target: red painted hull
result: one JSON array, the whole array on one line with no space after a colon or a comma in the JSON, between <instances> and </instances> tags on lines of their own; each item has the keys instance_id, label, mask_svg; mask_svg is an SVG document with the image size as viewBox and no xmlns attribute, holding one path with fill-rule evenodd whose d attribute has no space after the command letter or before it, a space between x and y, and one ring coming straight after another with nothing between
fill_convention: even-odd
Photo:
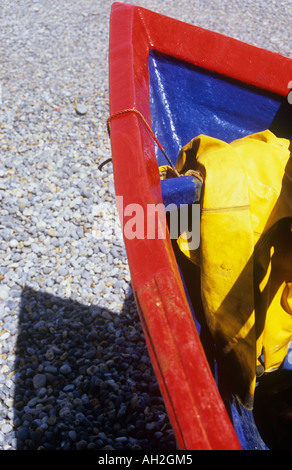
<instances>
[{"instance_id":1,"label":"red painted hull","mask_svg":"<svg viewBox=\"0 0 292 470\"><path fill-rule=\"evenodd\" d=\"M241 449L240 444L219 393L194 323L173 251L170 239L131 239L124 238L132 280L132 284L151 359L177 440L180 449ZM112 8L110 30L109 66L110 86L110 113L113 114L125 109L134 108L140 111L149 123L151 122L149 90L148 54L151 49L204 68L284 96L288 92L287 85L291 76L291 61L277 54L256 48L224 36L130 5L115 3ZM111 120L111 140L116 194L123 197L123 206L134 203L146 208L147 204L157 204L162 202L159 175L153 140L136 114L127 114ZM124 226L127 220L119 210Z\"/></svg>"}]
</instances>

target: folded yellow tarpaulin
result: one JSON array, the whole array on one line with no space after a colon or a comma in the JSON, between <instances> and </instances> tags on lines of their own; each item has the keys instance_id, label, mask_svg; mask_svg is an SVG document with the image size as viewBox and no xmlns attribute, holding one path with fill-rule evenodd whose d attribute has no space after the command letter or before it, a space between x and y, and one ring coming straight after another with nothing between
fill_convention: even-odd
<instances>
[{"instance_id":1,"label":"folded yellow tarpaulin","mask_svg":"<svg viewBox=\"0 0 292 470\"><path fill-rule=\"evenodd\" d=\"M182 148L176 163L176 169L182 175L188 170L198 170L204 177L203 194L201 200L201 240L199 250L191 251L183 235L178 240L179 247L188 258L201 267L201 294L207 322L218 350L228 368L228 373L233 392L245 407L252 409L257 367L262 364L266 373L279 367L285 358L292 335L292 165L290 141L277 137L267 130L236 140L229 144L217 139L203 135L198 136Z\"/></svg>"}]
</instances>

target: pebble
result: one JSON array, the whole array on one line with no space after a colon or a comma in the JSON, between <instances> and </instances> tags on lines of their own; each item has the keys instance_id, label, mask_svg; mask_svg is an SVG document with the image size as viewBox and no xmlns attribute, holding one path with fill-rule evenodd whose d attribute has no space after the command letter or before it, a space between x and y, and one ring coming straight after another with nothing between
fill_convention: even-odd
<instances>
[{"instance_id":1,"label":"pebble","mask_svg":"<svg viewBox=\"0 0 292 470\"><path fill-rule=\"evenodd\" d=\"M74 430L70 430L68 434L68 436L69 436L71 440L75 442L77 439L77 434Z\"/></svg>"},{"instance_id":2,"label":"pebble","mask_svg":"<svg viewBox=\"0 0 292 470\"><path fill-rule=\"evenodd\" d=\"M46 376L42 374L36 374L33 378L33 385L35 389L40 389L45 386L46 382Z\"/></svg>"},{"instance_id":3,"label":"pebble","mask_svg":"<svg viewBox=\"0 0 292 470\"><path fill-rule=\"evenodd\" d=\"M71 371L71 367L67 364L62 365L60 368L60 372L64 375L68 375Z\"/></svg>"},{"instance_id":4,"label":"pebble","mask_svg":"<svg viewBox=\"0 0 292 470\"><path fill-rule=\"evenodd\" d=\"M12 431L13 427L11 424L4 423L1 428L1 432L4 434L6 434Z\"/></svg>"},{"instance_id":5,"label":"pebble","mask_svg":"<svg viewBox=\"0 0 292 470\"><path fill-rule=\"evenodd\" d=\"M2 49L0 95L0 147L5 158L0 159L0 399L1 403L0 436L0 450L87 450L176 449L175 440L148 355L144 336L131 289L130 274L116 208L112 164L107 164L99 171L99 164L111 157L111 148L105 122L109 114L108 65L108 45L110 9L113 1L68 0L64 9L57 0L48 2L21 0L14 2L2 0L0 38ZM211 0L197 0L195 10L188 0L139 0L140 6L291 56L287 39L290 23L288 2L223 0L217 10Z\"/></svg>"},{"instance_id":6,"label":"pebble","mask_svg":"<svg viewBox=\"0 0 292 470\"><path fill-rule=\"evenodd\" d=\"M4 285L0 286L0 299L3 300L7 299L9 295L9 290L8 286L2 286Z\"/></svg>"},{"instance_id":7,"label":"pebble","mask_svg":"<svg viewBox=\"0 0 292 470\"><path fill-rule=\"evenodd\" d=\"M14 239L13 239L9 241L9 246L12 248L16 248L18 245L18 240Z\"/></svg>"},{"instance_id":8,"label":"pebble","mask_svg":"<svg viewBox=\"0 0 292 470\"><path fill-rule=\"evenodd\" d=\"M86 106L82 104L77 104L76 109L76 113L80 115L84 115L86 114L88 110Z\"/></svg>"},{"instance_id":9,"label":"pebble","mask_svg":"<svg viewBox=\"0 0 292 470\"><path fill-rule=\"evenodd\" d=\"M86 440L82 440L78 442L77 442L76 446L76 450L86 450L88 446L87 442Z\"/></svg>"}]
</instances>

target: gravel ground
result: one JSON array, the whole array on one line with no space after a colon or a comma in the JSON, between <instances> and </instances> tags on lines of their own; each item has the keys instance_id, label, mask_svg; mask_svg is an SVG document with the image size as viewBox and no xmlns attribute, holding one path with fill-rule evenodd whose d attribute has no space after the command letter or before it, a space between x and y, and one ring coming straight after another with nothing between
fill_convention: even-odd
<instances>
[{"instance_id":1,"label":"gravel ground","mask_svg":"<svg viewBox=\"0 0 292 470\"><path fill-rule=\"evenodd\" d=\"M0 32L1 63L0 76L0 340L0 450L29 449L175 449L175 441L151 366L132 296L126 255L119 230L113 236L108 224L115 220L114 189L111 163L99 170L98 164L110 157L110 145L106 130L106 120L108 116L108 44L110 8L113 1L103 0L42 0L2 0L0 8L1 27ZM140 0L140 5L153 10L242 40L290 56L291 2L222 0L174 1Z\"/></svg>"}]
</instances>

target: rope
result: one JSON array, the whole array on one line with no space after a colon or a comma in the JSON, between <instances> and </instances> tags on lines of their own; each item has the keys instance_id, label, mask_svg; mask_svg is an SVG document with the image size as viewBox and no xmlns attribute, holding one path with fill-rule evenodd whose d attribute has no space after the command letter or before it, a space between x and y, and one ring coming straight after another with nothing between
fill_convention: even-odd
<instances>
[{"instance_id":1,"label":"rope","mask_svg":"<svg viewBox=\"0 0 292 470\"><path fill-rule=\"evenodd\" d=\"M129 108L117 112L111 115L107 120L107 128L109 136L110 136L110 122L115 118L126 114L133 113L134 113L141 119L147 130L161 151L168 162L175 172L177 176L180 176L176 169L171 160L168 156L160 143L155 135L153 131L144 117L137 109L133 108Z\"/></svg>"},{"instance_id":2,"label":"rope","mask_svg":"<svg viewBox=\"0 0 292 470\"><path fill-rule=\"evenodd\" d=\"M98 167L98 168L100 171L103 167L104 166L108 163L112 161L112 158L110 158L101 163Z\"/></svg>"},{"instance_id":3,"label":"rope","mask_svg":"<svg viewBox=\"0 0 292 470\"><path fill-rule=\"evenodd\" d=\"M187 176L192 176L198 179L201 183L202 185L204 181L204 178L202 174L199 170L189 170L187 171L182 175Z\"/></svg>"}]
</instances>

